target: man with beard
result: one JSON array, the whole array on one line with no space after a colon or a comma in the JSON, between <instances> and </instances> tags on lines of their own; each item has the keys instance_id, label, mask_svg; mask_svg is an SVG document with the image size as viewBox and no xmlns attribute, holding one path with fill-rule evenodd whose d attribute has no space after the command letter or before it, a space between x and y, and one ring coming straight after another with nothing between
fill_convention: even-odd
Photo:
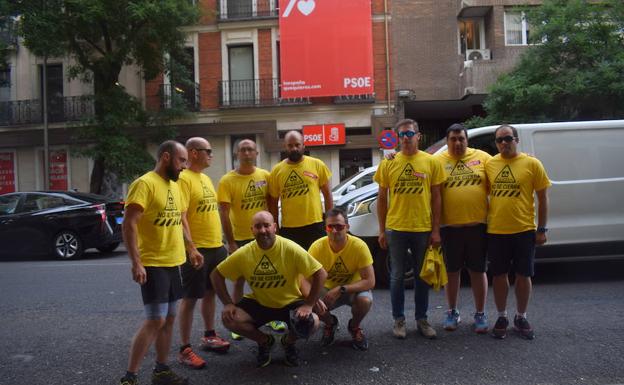
<instances>
[{"instance_id":1,"label":"man with beard","mask_svg":"<svg viewBox=\"0 0 624 385\"><path fill-rule=\"evenodd\" d=\"M324 347L333 343L338 325L338 318L329 311L344 305L350 305L352 317L348 323L348 330L352 338L352 347L357 350L368 350L368 343L360 324L369 311L372 305L372 289L375 285L375 278L373 266L373 259L366 243L357 237L347 234L349 226L346 214L341 209L333 208L326 213L326 228L327 236L319 239L313 243L309 250L310 254L321 263L328 274L321 296L314 309L325 325L321 342Z\"/></svg>"},{"instance_id":2,"label":"man with beard","mask_svg":"<svg viewBox=\"0 0 624 385\"><path fill-rule=\"evenodd\" d=\"M258 343L257 367L266 367L271 361L271 349L275 342L273 335L261 332L258 328L269 321L277 320L289 323L289 332L280 339L285 352L285 363L289 366L298 366L299 361L295 343L297 338L308 338L319 326L318 318L312 311L327 275L321 265L296 243L275 234L277 227L271 214L266 211L260 211L252 217L252 231L256 240L238 249L224 261L218 265L211 275L216 292L223 304L222 320L226 328ZM253 291L237 303L233 301L227 290L225 278L236 282L242 276ZM300 275L311 280L311 287L307 296L303 296L300 289Z\"/></svg>"},{"instance_id":3,"label":"man with beard","mask_svg":"<svg viewBox=\"0 0 624 385\"><path fill-rule=\"evenodd\" d=\"M287 158L272 168L269 184L269 209L274 218L278 219L278 202L281 201L281 223L280 234L294 241L302 247L307 250L314 241L325 235L323 223L323 210L321 206L320 194L323 193L325 212L333 207L330 185L331 173L325 164L319 159L304 155L305 148L302 135L297 131L289 131L285 137L285 146Z\"/></svg>"},{"instance_id":4,"label":"man with beard","mask_svg":"<svg viewBox=\"0 0 624 385\"><path fill-rule=\"evenodd\" d=\"M205 361L193 351L190 342L194 310L197 300L201 298L201 313L204 323L204 334L201 340L201 349L224 353L229 349L230 343L216 335L214 326L215 310L215 295L209 277L213 269L227 257L227 252L223 244L223 239L217 204L217 196L211 179L201 171L210 166L212 159L212 149L210 144L206 139L199 137L194 137L187 140L186 146L189 156L189 167L181 173L179 182L183 204L189 208L182 218L184 229L194 245L204 258L204 267L196 270L189 261L182 266L184 289L184 298L181 303L179 321L181 344L177 361L193 369L202 369L205 365Z\"/></svg>"},{"instance_id":5,"label":"man with beard","mask_svg":"<svg viewBox=\"0 0 624 385\"><path fill-rule=\"evenodd\" d=\"M156 362L152 375L152 383L157 385L174 384L182 385L188 384L188 380L177 375L166 365L167 361L176 313L177 302L182 296L182 285L180 275L180 267L185 261L185 242L193 266L198 269L203 263L202 255L197 253L189 239L184 238L182 216L185 209L177 182L180 172L186 168L187 151L181 144L174 141L166 141L159 146L157 154L158 161L154 170L143 175L130 185L124 211L123 230L124 242L131 260L132 279L140 285L146 315L146 319L132 340L128 365L126 374L120 381L120 385L134 385L138 383L137 374L140 364L151 344L155 341L156 351Z\"/></svg>"}]
</instances>

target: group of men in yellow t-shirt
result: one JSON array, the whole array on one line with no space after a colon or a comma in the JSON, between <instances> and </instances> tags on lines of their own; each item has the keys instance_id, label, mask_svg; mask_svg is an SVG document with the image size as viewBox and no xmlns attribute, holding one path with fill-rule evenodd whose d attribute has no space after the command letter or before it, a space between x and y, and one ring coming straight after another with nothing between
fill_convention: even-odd
<instances>
[{"instance_id":1,"label":"group of men in yellow t-shirt","mask_svg":"<svg viewBox=\"0 0 624 385\"><path fill-rule=\"evenodd\" d=\"M410 268L420 271L427 247L442 246L449 278L446 294L449 307L444 324L445 329L451 331L457 329L460 319L457 303L461 269L465 266L469 270L475 303L474 331L481 334L488 332L488 324L484 309L487 292L487 257L493 278L495 302L499 315L493 330L493 337L506 338L508 325L506 302L509 287L508 274L512 268L515 273L517 313L514 319L514 328L525 338L534 339L534 332L526 317L533 273L535 246L546 243L547 189L550 184L545 170L539 160L518 151L519 136L516 129L508 125L499 126L495 132L495 142L500 154L493 157L483 151L468 148L468 131L460 124L455 124L446 129L447 150L434 156L418 151L418 144L421 136L416 122L407 118L397 124L396 129L400 140L401 152L380 164L374 179L379 183L378 215L379 221L379 241L381 248L390 248L392 314L394 319L393 334L398 338L406 338L404 307L404 274ZM428 297L429 286L417 277L414 287L416 328L426 338L435 338L437 334L427 321ZM538 199L538 217L535 225L534 193Z\"/></svg>"}]
</instances>

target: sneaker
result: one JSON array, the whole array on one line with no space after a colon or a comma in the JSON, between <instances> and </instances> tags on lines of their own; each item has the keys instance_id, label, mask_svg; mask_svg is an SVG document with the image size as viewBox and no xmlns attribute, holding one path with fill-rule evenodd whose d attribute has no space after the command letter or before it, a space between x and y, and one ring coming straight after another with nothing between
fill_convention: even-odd
<instances>
[{"instance_id":1,"label":"sneaker","mask_svg":"<svg viewBox=\"0 0 624 385\"><path fill-rule=\"evenodd\" d=\"M187 366L192 369L201 369L205 367L206 363L203 359L194 352L190 346L186 348L181 352L179 352L178 357L178 362L183 365Z\"/></svg>"},{"instance_id":2,"label":"sneaker","mask_svg":"<svg viewBox=\"0 0 624 385\"><path fill-rule=\"evenodd\" d=\"M283 335L281 339L281 344L284 349L285 353L285 363L287 366L294 367L299 366L299 361L298 352L296 348L295 343L286 343L287 335Z\"/></svg>"},{"instance_id":3,"label":"sneaker","mask_svg":"<svg viewBox=\"0 0 624 385\"><path fill-rule=\"evenodd\" d=\"M493 336L496 338L500 339L504 339L507 335L507 329L509 325L509 322L506 316L499 316L494 326L493 331Z\"/></svg>"},{"instance_id":4,"label":"sneaker","mask_svg":"<svg viewBox=\"0 0 624 385\"><path fill-rule=\"evenodd\" d=\"M131 378L125 376L120 379L120 385L138 385L138 379L137 377Z\"/></svg>"},{"instance_id":5,"label":"sneaker","mask_svg":"<svg viewBox=\"0 0 624 385\"><path fill-rule=\"evenodd\" d=\"M459 313L456 309L451 309L447 311L447 316L445 320L443 325L445 330L450 331L454 331L457 329L458 325L461 321L461 319Z\"/></svg>"},{"instance_id":6,"label":"sneaker","mask_svg":"<svg viewBox=\"0 0 624 385\"><path fill-rule=\"evenodd\" d=\"M338 320L336 316L332 315L331 316L333 320L331 324L325 324L321 340L321 345L324 346L328 346L332 344L334 342L335 334L338 329Z\"/></svg>"},{"instance_id":7,"label":"sneaker","mask_svg":"<svg viewBox=\"0 0 624 385\"><path fill-rule=\"evenodd\" d=\"M483 313L476 312L474 316L474 331L479 334L486 334L488 330L488 321L487 316Z\"/></svg>"},{"instance_id":8,"label":"sneaker","mask_svg":"<svg viewBox=\"0 0 624 385\"><path fill-rule=\"evenodd\" d=\"M181 377L176 374L171 370L167 370L158 372L154 371L152 373L152 385L188 385L189 383L188 378Z\"/></svg>"},{"instance_id":9,"label":"sneaker","mask_svg":"<svg viewBox=\"0 0 624 385\"><path fill-rule=\"evenodd\" d=\"M202 350L209 351L213 351L219 353L226 353L230 346L230 342L216 335L208 337L201 337L201 344L200 346Z\"/></svg>"},{"instance_id":10,"label":"sneaker","mask_svg":"<svg viewBox=\"0 0 624 385\"><path fill-rule=\"evenodd\" d=\"M275 332L281 333L285 331L287 327L285 323L286 322L278 321L270 321L271 322L265 324Z\"/></svg>"},{"instance_id":11,"label":"sneaker","mask_svg":"<svg viewBox=\"0 0 624 385\"><path fill-rule=\"evenodd\" d=\"M240 341L244 339L244 337L236 333L232 332L231 333L231 337L233 340Z\"/></svg>"},{"instance_id":12,"label":"sneaker","mask_svg":"<svg viewBox=\"0 0 624 385\"><path fill-rule=\"evenodd\" d=\"M436 332L431 326L428 322L427 319L419 319L421 320L417 320L417 329L420 333L420 334L426 338L430 339L434 339L438 336Z\"/></svg>"},{"instance_id":13,"label":"sneaker","mask_svg":"<svg viewBox=\"0 0 624 385\"><path fill-rule=\"evenodd\" d=\"M348 325L348 329L352 337L352 347L357 350L365 351L368 350L368 342L366 337L363 331L360 327L354 328L351 325L352 320L349 320Z\"/></svg>"},{"instance_id":14,"label":"sneaker","mask_svg":"<svg viewBox=\"0 0 624 385\"><path fill-rule=\"evenodd\" d=\"M514 329L524 338L530 340L534 339L534 332L530 324L526 318L518 315L516 315L514 319Z\"/></svg>"},{"instance_id":15,"label":"sneaker","mask_svg":"<svg viewBox=\"0 0 624 385\"><path fill-rule=\"evenodd\" d=\"M257 367L265 367L270 364L271 360L271 350L274 344L275 340L273 336L269 334L267 343L262 345L258 345L257 362Z\"/></svg>"},{"instance_id":16,"label":"sneaker","mask_svg":"<svg viewBox=\"0 0 624 385\"><path fill-rule=\"evenodd\" d=\"M398 319L394 321L393 331L393 335L397 338L401 339L405 339L406 338L406 334L405 319Z\"/></svg>"}]
</instances>

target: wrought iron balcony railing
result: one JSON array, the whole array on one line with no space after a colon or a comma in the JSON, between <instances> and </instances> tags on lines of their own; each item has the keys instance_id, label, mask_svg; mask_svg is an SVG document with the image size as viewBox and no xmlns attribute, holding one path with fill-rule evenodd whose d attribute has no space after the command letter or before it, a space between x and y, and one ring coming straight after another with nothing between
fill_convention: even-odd
<instances>
[{"instance_id":1,"label":"wrought iron balcony railing","mask_svg":"<svg viewBox=\"0 0 624 385\"><path fill-rule=\"evenodd\" d=\"M223 21L246 20L262 18L273 18L278 16L278 0L220 0L220 12L218 17L219 21Z\"/></svg>"},{"instance_id":2,"label":"wrought iron balcony railing","mask_svg":"<svg viewBox=\"0 0 624 385\"><path fill-rule=\"evenodd\" d=\"M310 98L295 98L293 99L281 98L280 94L279 79L275 78L270 78L266 79L257 79L241 80L219 81L219 105L226 108L245 107L279 106L284 105L302 105L311 104Z\"/></svg>"},{"instance_id":3,"label":"wrought iron balcony railing","mask_svg":"<svg viewBox=\"0 0 624 385\"><path fill-rule=\"evenodd\" d=\"M334 104L366 104L375 102L375 94L363 94L361 95L354 95L336 96L333 100Z\"/></svg>"},{"instance_id":4,"label":"wrought iron balcony railing","mask_svg":"<svg viewBox=\"0 0 624 385\"><path fill-rule=\"evenodd\" d=\"M53 97L49 99L48 106L48 121L52 123L59 122L75 121L94 116L93 96L72 96L70 97ZM43 105L40 99L24 100L0 102L0 126L6 126L32 124L38 124L43 122Z\"/></svg>"},{"instance_id":5,"label":"wrought iron balcony railing","mask_svg":"<svg viewBox=\"0 0 624 385\"><path fill-rule=\"evenodd\" d=\"M160 109L178 108L182 108L188 111L200 111L200 87L198 83L193 83L190 85L179 85L175 86L171 84L161 84L159 89L160 105Z\"/></svg>"}]
</instances>

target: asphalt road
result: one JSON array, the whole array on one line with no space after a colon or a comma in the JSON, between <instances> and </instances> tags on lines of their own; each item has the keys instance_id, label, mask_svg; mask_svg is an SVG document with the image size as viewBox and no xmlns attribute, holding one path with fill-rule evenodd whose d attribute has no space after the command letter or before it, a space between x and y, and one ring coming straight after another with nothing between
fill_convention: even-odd
<instances>
[{"instance_id":1,"label":"asphalt road","mask_svg":"<svg viewBox=\"0 0 624 385\"><path fill-rule=\"evenodd\" d=\"M609 384L624 383L624 335L621 324L624 307L624 261L603 261L538 265L529 317L536 331L536 339L528 342L513 334L503 341L470 332L472 309L469 288L462 288L460 309L465 320L455 332L444 332L441 327L445 309L443 292L432 292L430 303L430 320L438 330L438 340L426 340L416 334L414 322L408 322L408 339L400 341L392 338L389 293L386 289L374 290L375 306L363 325L370 341L368 353L351 350L345 325L350 316L345 309L338 312L342 327L335 345L324 349L319 346L319 333L306 342L298 342L302 364L294 369L283 365L283 353L278 346L273 350L274 362L267 368L255 369L254 345L248 341L234 342L228 354L200 353L209 361L206 369L193 372L173 363L174 369L190 377L192 384L546 384ZM103 256L89 252L85 260L66 262L37 259L0 261L0 384L116 384L125 370L130 339L142 321L143 314L138 287L130 279L129 264L123 251ZM149 372L154 360L153 348L142 365L140 383L150 384ZM492 324L496 315L490 290L487 310ZM196 313L194 341L200 338L200 318ZM413 302L407 301L407 314L413 314ZM176 331L173 351L179 342ZM219 323L218 333L227 334ZM509 308L514 309L512 298Z\"/></svg>"}]
</instances>

